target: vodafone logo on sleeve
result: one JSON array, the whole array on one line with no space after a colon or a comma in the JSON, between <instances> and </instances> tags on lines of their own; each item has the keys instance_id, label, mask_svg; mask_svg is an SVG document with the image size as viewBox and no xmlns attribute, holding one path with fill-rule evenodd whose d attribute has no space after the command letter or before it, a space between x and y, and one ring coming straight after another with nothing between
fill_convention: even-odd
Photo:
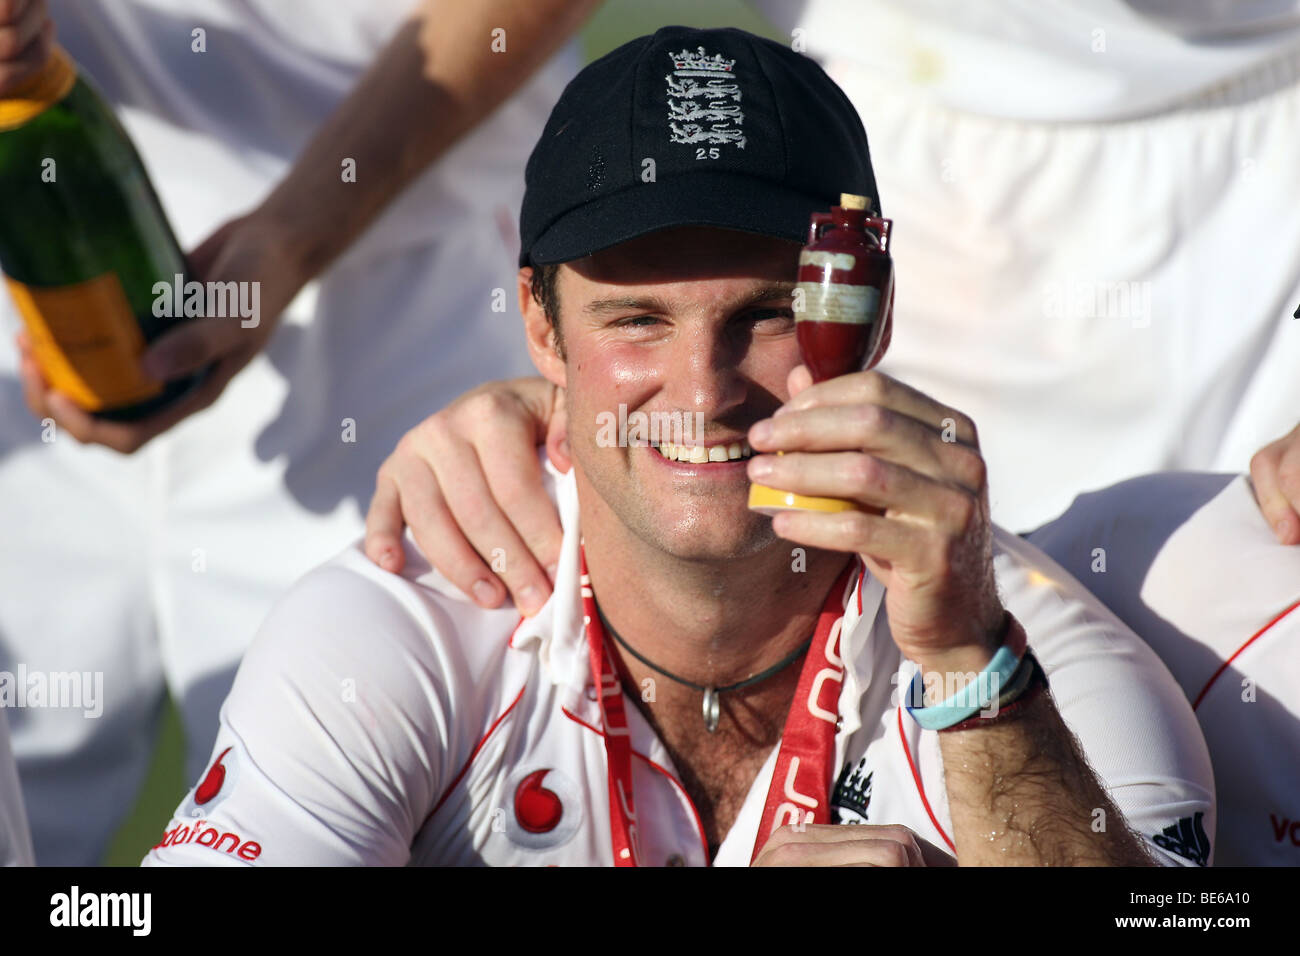
<instances>
[{"instance_id":1,"label":"vodafone logo on sleeve","mask_svg":"<svg viewBox=\"0 0 1300 956\"><path fill-rule=\"evenodd\" d=\"M238 746L233 744L221 749L198 784L188 795L178 813L180 817L198 818L211 815L235 787L238 779L240 762Z\"/></svg>"},{"instance_id":2,"label":"vodafone logo on sleeve","mask_svg":"<svg viewBox=\"0 0 1300 956\"><path fill-rule=\"evenodd\" d=\"M210 825L202 818L190 824L180 824L166 831L159 843L155 844L154 849L158 850L192 843L234 856L248 862L255 862L260 856L263 850L261 844L255 841L245 839L233 831L226 831Z\"/></svg>"},{"instance_id":3,"label":"vodafone logo on sleeve","mask_svg":"<svg viewBox=\"0 0 1300 956\"><path fill-rule=\"evenodd\" d=\"M225 780L226 770L222 763L232 748L227 747L219 756L207 773L195 792L194 802L199 805L203 805L212 801L220 792Z\"/></svg>"},{"instance_id":4,"label":"vodafone logo on sleeve","mask_svg":"<svg viewBox=\"0 0 1300 956\"><path fill-rule=\"evenodd\" d=\"M583 816L583 807L577 786L562 772L552 768L533 768L514 771L508 780L504 792L510 803L505 816L505 833L514 844L530 849L549 849L567 843L577 831Z\"/></svg>"},{"instance_id":5,"label":"vodafone logo on sleeve","mask_svg":"<svg viewBox=\"0 0 1300 956\"><path fill-rule=\"evenodd\" d=\"M238 780L242 754L238 742L220 749L198 784L189 794L177 812L173 827L165 832L155 849L193 844L231 855L247 862L254 862L261 856L262 848L258 842L246 839L234 832L210 823L210 818L217 808L232 792Z\"/></svg>"}]
</instances>

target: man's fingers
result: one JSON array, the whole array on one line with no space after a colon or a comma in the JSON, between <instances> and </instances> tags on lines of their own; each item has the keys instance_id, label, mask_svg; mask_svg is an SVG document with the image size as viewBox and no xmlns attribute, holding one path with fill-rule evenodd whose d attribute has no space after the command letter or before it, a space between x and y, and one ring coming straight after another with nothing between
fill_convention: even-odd
<instances>
[{"instance_id":1,"label":"man's fingers","mask_svg":"<svg viewBox=\"0 0 1300 956\"><path fill-rule=\"evenodd\" d=\"M812 825L801 828L783 827L772 834L754 865L768 866L837 866L860 865L900 867L926 865L926 859L919 840L913 832L903 826L855 826Z\"/></svg>"},{"instance_id":2,"label":"man's fingers","mask_svg":"<svg viewBox=\"0 0 1300 956\"><path fill-rule=\"evenodd\" d=\"M400 547L403 526L408 526L419 545L436 569L483 607L497 607L508 591L523 614L535 614L549 597L563 533L555 509L546 495L536 447L548 433L557 442L562 439L563 414L556 414L556 389L540 377L486 385L469 393L407 433L383 465L367 517L366 554L385 568L384 553Z\"/></svg>"},{"instance_id":3,"label":"man's fingers","mask_svg":"<svg viewBox=\"0 0 1300 956\"><path fill-rule=\"evenodd\" d=\"M940 482L956 484L973 492L980 492L986 480L986 467L980 452L973 446L954 441L945 441L940 432L913 418L880 405L838 405L816 407L787 413L756 424L749 431L750 444L758 451L809 452L859 451L883 458Z\"/></svg>"},{"instance_id":4,"label":"man's fingers","mask_svg":"<svg viewBox=\"0 0 1300 956\"><path fill-rule=\"evenodd\" d=\"M1264 516L1280 542L1289 545L1300 543L1300 425L1286 436L1265 446L1254 455L1250 463L1250 473L1257 501Z\"/></svg>"},{"instance_id":5,"label":"man's fingers","mask_svg":"<svg viewBox=\"0 0 1300 956\"><path fill-rule=\"evenodd\" d=\"M141 365L147 375L159 381L169 381L199 371L214 361L236 351L246 338L251 347L254 329L243 329L235 318L209 317L180 323L152 343L142 358Z\"/></svg>"},{"instance_id":6,"label":"man's fingers","mask_svg":"<svg viewBox=\"0 0 1300 956\"><path fill-rule=\"evenodd\" d=\"M889 519L964 536L981 516L980 498L977 492L922 475L908 468L872 455L850 452L829 452L817 454L794 453L777 456L760 456L751 460L748 467L751 480L778 489L802 495L836 498L856 502L867 514L889 513Z\"/></svg>"},{"instance_id":7,"label":"man's fingers","mask_svg":"<svg viewBox=\"0 0 1300 956\"><path fill-rule=\"evenodd\" d=\"M0 0L0 26L9 26L15 24L36 0Z\"/></svg>"},{"instance_id":8,"label":"man's fingers","mask_svg":"<svg viewBox=\"0 0 1300 956\"><path fill-rule=\"evenodd\" d=\"M539 611L550 592L550 583L545 571L535 558L493 495L484 473L483 465L474 449L466 446L469 451L450 455L438 454L432 460L437 480L451 513L478 554L487 561L491 570L503 580L519 610L527 616Z\"/></svg>"},{"instance_id":9,"label":"man's fingers","mask_svg":"<svg viewBox=\"0 0 1300 956\"><path fill-rule=\"evenodd\" d=\"M54 26L52 21L46 21L39 29L36 37L28 42L20 52L11 58L0 57L0 96L7 96L33 78L45 65L51 53L54 41Z\"/></svg>"},{"instance_id":10,"label":"man's fingers","mask_svg":"<svg viewBox=\"0 0 1300 956\"><path fill-rule=\"evenodd\" d=\"M403 531L406 526L403 517L400 491L395 481L387 475L382 467L376 481L376 488L369 505L365 521L364 552L371 561L388 572L396 574L401 572L405 564L405 553L402 544Z\"/></svg>"},{"instance_id":11,"label":"man's fingers","mask_svg":"<svg viewBox=\"0 0 1300 956\"><path fill-rule=\"evenodd\" d=\"M145 419L131 422L116 422L97 417L81 408L68 396L46 389L43 400L57 426L83 444L99 444L123 454L132 454L178 422L210 405L242 364L236 357L221 361L199 386L161 411Z\"/></svg>"},{"instance_id":12,"label":"man's fingers","mask_svg":"<svg viewBox=\"0 0 1300 956\"><path fill-rule=\"evenodd\" d=\"M481 559L450 514L432 470L426 462L400 445L382 466L367 519L366 554L387 570L397 573L406 562L401 540L404 523L408 524L419 548L434 567L455 586L485 609L499 607L507 592ZM384 561L385 548L389 551L388 562Z\"/></svg>"},{"instance_id":13,"label":"man's fingers","mask_svg":"<svg viewBox=\"0 0 1300 956\"><path fill-rule=\"evenodd\" d=\"M764 865L779 866L832 867L839 866L868 866L897 868L923 865L914 849L892 840L864 839L860 837L854 841L828 844L793 843L781 848L773 853Z\"/></svg>"},{"instance_id":14,"label":"man's fingers","mask_svg":"<svg viewBox=\"0 0 1300 956\"><path fill-rule=\"evenodd\" d=\"M47 388L35 359L26 351L20 354L19 377L24 401L32 415L40 422L51 416L46 399Z\"/></svg>"},{"instance_id":15,"label":"man's fingers","mask_svg":"<svg viewBox=\"0 0 1300 956\"><path fill-rule=\"evenodd\" d=\"M944 439L978 447L978 438L975 426L969 417L878 371L865 371L839 377L812 385L792 398L775 413L776 417L817 406L875 404L913 418L938 431Z\"/></svg>"},{"instance_id":16,"label":"man's fingers","mask_svg":"<svg viewBox=\"0 0 1300 956\"><path fill-rule=\"evenodd\" d=\"M96 442L127 453L135 449L133 442L126 436L105 428L108 424L97 419L77 405L68 397L51 389L44 379L30 347L30 340L25 333L19 333L18 340L20 355L19 376L25 403L38 421L52 418L57 429L61 429L78 441L85 443Z\"/></svg>"},{"instance_id":17,"label":"man's fingers","mask_svg":"<svg viewBox=\"0 0 1300 956\"><path fill-rule=\"evenodd\" d=\"M396 452L388 474L399 495L399 504L419 548L441 574L483 608L497 608L507 596L506 588L484 561L455 520L441 492L434 473L425 461L415 457L397 457Z\"/></svg>"},{"instance_id":18,"label":"man's fingers","mask_svg":"<svg viewBox=\"0 0 1300 956\"><path fill-rule=\"evenodd\" d=\"M128 455L139 447L134 440L134 434L130 432L132 426L119 423L110 423L97 419L79 406L67 395L48 389L45 394L46 407L59 428L83 444L101 444Z\"/></svg>"},{"instance_id":19,"label":"man's fingers","mask_svg":"<svg viewBox=\"0 0 1300 956\"><path fill-rule=\"evenodd\" d=\"M832 514L786 511L773 516L773 530L781 538L805 546L870 556L877 562L914 567L922 564L929 542L927 530L898 520L862 511L849 511Z\"/></svg>"},{"instance_id":20,"label":"man's fingers","mask_svg":"<svg viewBox=\"0 0 1300 956\"><path fill-rule=\"evenodd\" d=\"M490 488L495 499L510 518L536 562L545 570L548 580L554 579L554 566L558 563L563 533L555 507L543 490L543 477L531 431L520 428L505 428L489 447L478 453Z\"/></svg>"},{"instance_id":21,"label":"man's fingers","mask_svg":"<svg viewBox=\"0 0 1300 956\"><path fill-rule=\"evenodd\" d=\"M15 61L39 35L48 18L43 2L32 2L24 5L17 13L6 20L0 20L0 60Z\"/></svg>"}]
</instances>

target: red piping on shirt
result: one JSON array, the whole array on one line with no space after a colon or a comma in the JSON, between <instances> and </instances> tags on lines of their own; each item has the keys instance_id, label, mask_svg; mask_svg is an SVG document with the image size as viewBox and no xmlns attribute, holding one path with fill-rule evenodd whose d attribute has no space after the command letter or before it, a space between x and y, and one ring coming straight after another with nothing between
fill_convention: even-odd
<instances>
[{"instance_id":1,"label":"red piping on shirt","mask_svg":"<svg viewBox=\"0 0 1300 956\"><path fill-rule=\"evenodd\" d=\"M1197 708L1213 685L1222 674L1243 651L1272 627L1293 611L1300 606L1300 600L1297 601L1278 614L1245 642L1218 668L1197 696L1193 704L1193 711Z\"/></svg>"},{"instance_id":2,"label":"red piping on shirt","mask_svg":"<svg viewBox=\"0 0 1300 956\"><path fill-rule=\"evenodd\" d=\"M475 746L469 757L449 786L444 791L434 808L426 817L421 829L438 811L461 781L485 744L505 718L520 700L527 685L525 684L511 703L495 720ZM526 619L522 616L510 636L508 646L513 648L513 640L524 623Z\"/></svg>"},{"instance_id":3,"label":"red piping on shirt","mask_svg":"<svg viewBox=\"0 0 1300 956\"><path fill-rule=\"evenodd\" d=\"M516 626L512 632L508 642L508 646L513 649L513 641L519 630L520 630L527 619L521 615L520 619Z\"/></svg>"},{"instance_id":4,"label":"red piping on shirt","mask_svg":"<svg viewBox=\"0 0 1300 956\"><path fill-rule=\"evenodd\" d=\"M705 859L709 860L709 852L708 845L701 819L693 802L683 786L677 778L663 767L645 755L633 749L633 754L641 759L663 775L680 790L692 812L695 820ZM584 721L563 707L561 709L565 716L584 727L596 733L603 738L605 734L603 730Z\"/></svg>"},{"instance_id":5,"label":"red piping on shirt","mask_svg":"<svg viewBox=\"0 0 1300 956\"><path fill-rule=\"evenodd\" d=\"M502 722L518 703L527 687L526 683L511 703L496 719L476 745L467 760L451 783L443 793L437 804L425 819L425 825L434 816L461 781L481 750Z\"/></svg>"},{"instance_id":6,"label":"red piping on shirt","mask_svg":"<svg viewBox=\"0 0 1300 956\"><path fill-rule=\"evenodd\" d=\"M957 853L954 843L944 831L936 817L927 798L915 764L913 760L904 734L902 708L898 707L898 727L900 738L906 758L923 805L934 827L954 854Z\"/></svg>"}]
</instances>

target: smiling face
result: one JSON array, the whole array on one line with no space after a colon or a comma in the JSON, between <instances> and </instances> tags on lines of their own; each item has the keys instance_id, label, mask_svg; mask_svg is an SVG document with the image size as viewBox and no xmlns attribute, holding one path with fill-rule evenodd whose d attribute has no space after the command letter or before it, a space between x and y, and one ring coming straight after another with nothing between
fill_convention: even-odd
<instances>
[{"instance_id":1,"label":"smiling face","mask_svg":"<svg viewBox=\"0 0 1300 956\"><path fill-rule=\"evenodd\" d=\"M520 297L533 358L544 375L565 390L569 448L576 469L585 530L618 525L649 546L684 560L714 560L749 556L776 542L769 519L748 510L746 466L746 432L756 422L771 415L787 398L786 377L800 361L790 300L800 247L798 243L719 229L687 227L657 232L560 267L557 287L565 355L560 356L544 314L528 293L526 273L521 274ZM684 423L679 444L673 434L658 434L658 446L634 441L618 444L617 422L625 419L633 439L639 422Z\"/></svg>"}]
</instances>

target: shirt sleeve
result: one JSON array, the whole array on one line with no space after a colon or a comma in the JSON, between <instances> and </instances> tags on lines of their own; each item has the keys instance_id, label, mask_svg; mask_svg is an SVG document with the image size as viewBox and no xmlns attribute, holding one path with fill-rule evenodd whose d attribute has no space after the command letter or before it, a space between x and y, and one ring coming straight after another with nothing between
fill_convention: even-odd
<instances>
[{"instance_id":1,"label":"shirt sleeve","mask_svg":"<svg viewBox=\"0 0 1300 956\"><path fill-rule=\"evenodd\" d=\"M1163 865L1209 865L1216 819L1213 770L1202 732L1182 691L1160 660L1129 628L1048 557L1015 536L999 530L999 581L1007 608L1024 624L1032 647L1048 675L1052 696L1063 720L1077 738L1087 760L1128 826L1145 842L1154 857ZM1098 807L1089 823L1097 829L1114 825Z\"/></svg>"},{"instance_id":2,"label":"shirt sleeve","mask_svg":"<svg viewBox=\"0 0 1300 956\"><path fill-rule=\"evenodd\" d=\"M412 843L446 781L459 744L451 738L448 674L457 672L453 642L436 640L439 630L451 626L439 617L438 603L421 600L417 588L392 575L387 585L351 568L328 564L308 574L276 605L246 654L222 711L217 739L207 770L178 807L160 842L145 856L145 865L404 865Z\"/></svg>"}]
</instances>

